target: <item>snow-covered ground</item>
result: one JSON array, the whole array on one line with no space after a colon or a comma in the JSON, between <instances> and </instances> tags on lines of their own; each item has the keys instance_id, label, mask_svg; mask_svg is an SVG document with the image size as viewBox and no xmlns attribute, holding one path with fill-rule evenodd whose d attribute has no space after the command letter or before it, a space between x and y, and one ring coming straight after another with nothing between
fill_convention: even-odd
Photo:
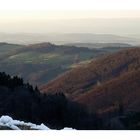
<instances>
[{"instance_id":1,"label":"snow-covered ground","mask_svg":"<svg viewBox=\"0 0 140 140\"><path fill-rule=\"evenodd\" d=\"M20 126L23 126L31 128L29 129L42 130L52 130L43 124L39 125L38 125L31 123L27 123L23 121L15 120L14 121L11 117L7 116L1 116L0 121L0 126L6 127L10 128L14 130L22 130ZM71 128L65 128L62 130L74 130Z\"/></svg>"}]
</instances>

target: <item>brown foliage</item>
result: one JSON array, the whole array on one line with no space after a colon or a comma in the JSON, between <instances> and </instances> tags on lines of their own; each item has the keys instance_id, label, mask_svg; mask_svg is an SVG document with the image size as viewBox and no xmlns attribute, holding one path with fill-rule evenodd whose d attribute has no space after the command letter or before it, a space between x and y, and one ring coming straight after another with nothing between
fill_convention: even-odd
<instances>
[{"instance_id":1,"label":"brown foliage","mask_svg":"<svg viewBox=\"0 0 140 140\"><path fill-rule=\"evenodd\" d=\"M87 107L91 112L96 111L102 112L109 111L111 111L108 109L116 108L118 107L120 103L122 103L124 107L125 111L132 110L139 111L140 109L140 69L138 70L132 70L131 72L127 72L124 74L116 78L114 78L104 83L99 86L94 87L93 89L86 93L87 94L82 95L76 99L74 99L78 102L83 104L87 106Z\"/></svg>"},{"instance_id":2,"label":"brown foliage","mask_svg":"<svg viewBox=\"0 0 140 140\"><path fill-rule=\"evenodd\" d=\"M89 91L95 87L100 85L105 82L128 72L139 69L140 67L140 48L132 48L130 49L124 50L117 53L112 54L101 58L95 59L89 64L76 68L61 75L47 84L40 87L41 91L50 92L62 92L69 97L74 98L79 96Z\"/></svg>"}]
</instances>

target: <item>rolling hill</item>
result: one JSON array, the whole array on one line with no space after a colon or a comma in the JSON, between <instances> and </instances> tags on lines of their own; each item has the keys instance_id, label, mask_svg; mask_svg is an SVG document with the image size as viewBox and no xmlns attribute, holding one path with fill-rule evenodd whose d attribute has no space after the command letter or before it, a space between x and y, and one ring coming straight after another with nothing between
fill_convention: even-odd
<instances>
[{"instance_id":1,"label":"rolling hill","mask_svg":"<svg viewBox=\"0 0 140 140\"><path fill-rule=\"evenodd\" d=\"M34 85L41 85L55 78L61 74L80 65L82 65L90 62L90 59L104 55L110 53L118 51L125 48L126 47L120 47L114 44L114 48L113 45L109 48L103 48L99 49L95 48L90 49L85 47L80 47L61 45L57 45L49 43L45 42L47 43L32 44L24 46L25 45L7 44L1 43L0 50L4 49L6 53L0 53L0 63L1 71L5 71L11 75L18 75L22 77L24 77L25 81L27 81ZM126 44L126 46L130 47L131 46ZM5 46L7 45L8 47Z\"/></svg>"},{"instance_id":2,"label":"rolling hill","mask_svg":"<svg viewBox=\"0 0 140 140\"><path fill-rule=\"evenodd\" d=\"M12 44L7 43L3 42L0 42L0 58L2 58L2 56L7 54L16 49L18 49L24 47L24 45Z\"/></svg>"},{"instance_id":3,"label":"rolling hill","mask_svg":"<svg viewBox=\"0 0 140 140\"><path fill-rule=\"evenodd\" d=\"M60 91L62 92L68 97L86 106L91 111L103 112L105 110L111 110L115 105L115 103L118 104L121 102L126 108L127 109L140 110L139 106L140 96L139 97L140 90L139 85L140 87L140 48L132 48L125 50L99 58L95 59L90 63L84 66L78 67L74 69L63 74L40 88L43 92L56 92Z\"/></svg>"}]
</instances>

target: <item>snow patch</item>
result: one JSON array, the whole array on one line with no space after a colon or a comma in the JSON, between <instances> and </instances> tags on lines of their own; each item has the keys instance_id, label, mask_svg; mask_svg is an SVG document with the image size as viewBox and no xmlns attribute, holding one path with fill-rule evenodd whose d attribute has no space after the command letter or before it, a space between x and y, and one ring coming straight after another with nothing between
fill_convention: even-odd
<instances>
[{"instance_id":1,"label":"snow patch","mask_svg":"<svg viewBox=\"0 0 140 140\"><path fill-rule=\"evenodd\" d=\"M43 124L39 125L38 125L31 123L26 123L23 121L13 120L11 117L7 116L2 116L0 119L0 126L5 126L10 128L14 130L20 130L19 126L26 126L32 128L30 129L43 130L50 130L48 127Z\"/></svg>"},{"instance_id":2,"label":"snow patch","mask_svg":"<svg viewBox=\"0 0 140 140\"><path fill-rule=\"evenodd\" d=\"M76 130L71 128L66 127L62 130Z\"/></svg>"},{"instance_id":3,"label":"snow patch","mask_svg":"<svg viewBox=\"0 0 140 140\"><path fill-rule=\"evenodd\" d=\"M1 116L0 121L0 126L5 126L10 128L14 130L22 130L18 127L21 126L26 126L31 128L29 129L42 130L52 130L46 126L42 123L41 125L37 125L29 122L30 123L23 122L25 121L13 120L11 117L7 116ZM67 127L62 130L74 130L71 128L67 128Z\"/></svg>"},{"instance_id":4,"label":"snow patch","mask_svg":"<svg viewBox=\"0 0 140 140\"><path fill-rule=\"evenodd\" d=\"M43 124L39 125L33 126L30 128L41 130L50 130L48 127Z\"/></svg>"}]
</instances>

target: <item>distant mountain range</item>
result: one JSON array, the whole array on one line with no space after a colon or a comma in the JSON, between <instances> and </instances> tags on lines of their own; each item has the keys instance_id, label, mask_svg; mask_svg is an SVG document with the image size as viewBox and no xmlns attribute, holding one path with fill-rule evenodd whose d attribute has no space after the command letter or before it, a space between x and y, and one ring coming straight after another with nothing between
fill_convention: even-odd
<instances>
[{"instance_id":1,"label":"distant mountain range","mask_svg":"<svg viewBox=\"0 0 140 140\"><path fill-rule=\"evenodd\" d=\"M136 45L140 44L140 38L137 36L128 36L126 35L122 36L111 34L100 34L82 33L56 33L40 34L20 33L10 34L4 33L0 33L0 42L16 43L21 44L29 44L45 42L51 42L56 44L60 44L77 43L126 43L134 45Z\"/></svg>"},{"instance_id":2,"label":"distant mountain range","mask_svg":"<svg viewBox=\"0 0 140 140\"><path fill-rule=\"evenodd\" d=\"M105 49L103 48L108 49L106 48L110 49L113 48L111 49L115 48L114 49L121 47L120 48L124 47L123 48L127 47L125 48L132 47L132 45L124 43L68 43L70 44L66 44L64 45L73 46L80 47L95 48L100 48Z\"/></svg>"}]
</instances>

